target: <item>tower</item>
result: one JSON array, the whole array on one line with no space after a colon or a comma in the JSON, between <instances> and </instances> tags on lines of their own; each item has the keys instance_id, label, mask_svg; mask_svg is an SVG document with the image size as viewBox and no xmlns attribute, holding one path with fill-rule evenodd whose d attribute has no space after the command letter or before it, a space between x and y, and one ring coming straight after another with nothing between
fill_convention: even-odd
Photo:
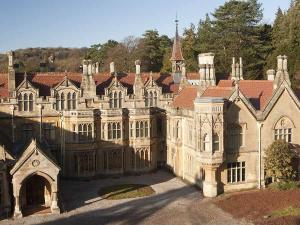
<instances>
[{"instance_id":1,"label":"tower","mask_svg":"<svg viewBox=\"0 0 300 225\"><path fill-rule=\"evenodd\" d=\"M176 17L175 24L176 22L176 27L175 38L174 38L172 54L171 59L170 58L172 65L172 72L174 83L180 83L182 74L182 66L184 62L184 59L182 53L180 38L178 32L178 20Z\"/></svg>"}]
</instances>

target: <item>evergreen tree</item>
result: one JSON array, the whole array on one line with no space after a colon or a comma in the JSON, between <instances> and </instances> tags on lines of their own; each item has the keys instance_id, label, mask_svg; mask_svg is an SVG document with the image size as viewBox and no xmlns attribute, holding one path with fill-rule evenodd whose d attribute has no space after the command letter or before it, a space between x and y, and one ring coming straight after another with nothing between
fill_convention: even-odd
<instances>
[{"instance_id":1,"label":"evergreen tree","mask_svg":"<svg viewBox=\"0 0 300 225\"><path fill-rule=\"evenodd\" d=\"M182 43L183 55L186 64L187 70L192 71L197 71L198 66L197 59L197 52L196 48L197 36L195 30L195 25L191 23L190 27L185 29L184 31Z\"/></svg>"},{"instance_id":2,"label":"evergreen tree","mask_svg":"<svg viewBox=\"0 0 300 225\"><path fill-rule=\"evenodd\" d=\"M242 57L244 61L244 67L246 78L257 78L257 74L262 74L263 55L262 48L263 44L260 37L261 28L260 24L263 15L262 13L261 4L256 0L242 1L232 0L227 2L222 6L219 7L213 14L212 26L214 43L213 42L216 57L219 61L218 72L229 74L232 57Z\"/></svg>"}]
</instances>

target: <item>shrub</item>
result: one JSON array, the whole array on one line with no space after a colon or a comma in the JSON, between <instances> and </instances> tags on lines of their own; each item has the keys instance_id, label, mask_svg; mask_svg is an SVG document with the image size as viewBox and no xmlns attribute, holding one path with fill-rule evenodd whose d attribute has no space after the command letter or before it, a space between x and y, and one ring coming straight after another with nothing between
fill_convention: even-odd
<instances>
[{"instance_id":1,"label":"shrub","mask_svg":"<svg viewBox=\"0 0 300 225\"><path fill-rule=\"evenodd\" d=\"M273 189L282 191L287 190L291 190L298 189L300 186L299 182L292 181L289 181L285 182L277 182L270 185L271 188Z\"/></svg>"},{"instance_id":2,"label":"shrub","mask_svg":"<svg viewBox=\"0 0 300 225\"><path fill-rule=\"evenodd\" d=\"M267 177L271 177L275 178L275 181L289 181L294 179L296 175L296 171L294 171L292 164L293 158L295 157L295 153L290 149L288 143L287 143L283 140L277 140L266 149L265 154L265 168Z\"/></svg>"}]
</instances>

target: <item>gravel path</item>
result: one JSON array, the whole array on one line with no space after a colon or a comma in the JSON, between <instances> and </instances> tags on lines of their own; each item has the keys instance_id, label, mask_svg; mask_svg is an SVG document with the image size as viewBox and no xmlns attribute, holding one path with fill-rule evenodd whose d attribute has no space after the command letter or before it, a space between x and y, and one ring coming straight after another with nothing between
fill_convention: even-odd
<instances>
[{"instance_id":1,"label":"gravel path","mask_svg":"<svg viewBox=\"0 0 300 225\"><path fill-rule=\"evenodd\" d=\"M213 225L248 225L246 222L234 220L230 215L225 213L214 205L207 199L203 198L200 191L193 187L187 185L179 179L164 171L140 176L129 176L125 177L95 180L88 182L63 181L61 184L61 195L64 203L63 207L65 212L59 215L54 215L32 216L20 219L1 221L0 224L12 224L16 225L31 224L56 225L81 225L86 224L90 225L113 224L137 224L190 225L194 224ZM104 186L124 183L139 183L151 185L156 192L156 194L152 196L128 200L104 200L97 196L97 191Z\"/></svg>"}]
</instances>

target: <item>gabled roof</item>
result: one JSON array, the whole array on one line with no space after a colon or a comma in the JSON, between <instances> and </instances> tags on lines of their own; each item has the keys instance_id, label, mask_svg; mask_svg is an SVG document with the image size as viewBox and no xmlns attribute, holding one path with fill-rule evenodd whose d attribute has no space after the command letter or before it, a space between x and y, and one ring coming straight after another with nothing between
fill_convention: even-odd
<instances>
[{"instance_id":1,"label":"gabled roof","mask_svg":"<svg viewBox=\"0 0 300 225\"><path fill-rule=\"evenodd\" d=\"M51 72L49 73L40 73L28 74L27 78L30 83L39 90L40 96L50 96L51 90L65 79L65 75L77 88L80 88L82 77L82 73L76 73L70 72L66 73L62 72ZM163 93L173 93L178 91L179 86L178 84L174 84L172 75L167 73L152 73L153 81L161 88ZM114 77L109 73L104 72L96 74L93 75L96 85L96 89L97 95L104 95L106 89L111 83ZM123 74L118 74L117 79L123 86L127 88L127 93L132 95L133 91L133 87L135 79L135 73L121 73ZM0 98L4 98L9 97L8 88L8 74L0 74ZM24 78L24 74L18 73L16 76L16 88L23 82ZM148 81L150 77L150 73L142 73L141 78L144 84ZM189 76L194 77L194 73L186 75Z\"/></svg>"},{"instance_id":2,"label":"gabled roof","mask_svg":"<svg viewBox=\"0 0 300 225\"><path fill-rule=\"evenodd\" d=\"M240 80L239 83L239 90L251 104L256 110L263 110L271 98L273 94L273 81L261 80ZM219 97L229 99L235 91L234 82L231 80L221 80L217 86L208 87L203 93L201 97ZM174 99L173 106L176 107L189 109L193 109L194 101L197 95L197 87L193 86L188 86L180 91L177 97Z\"/></svg>"},{"instance_id":3,"label":"gabled roof","mask_svg":"<svg viewBox=\"0 0 300 225\"><path fill-rule=\"evenodd\" d=\"M36 153L37 152L38 152L44 156L48 160L58 169L60 170L60 168L52 156L51 153L46 150L43 150L43 149L36 141L32 139L32 140L20 157L12 169L11 168L10 174L12 175L28 160L31 156L31 155Z\"/></svg>"},{"instance_id":4,"label":"gabled roof","mask_svg":"<svg viewBox=\"0 0 300 225\"><path fill-rule=\"evenodd\" d=\"M256 110L263 110L273 94L273 81L263 80L240 80L239 83L239 89L243 94L251 103ZM210 87L204 92L202 96L205 97L221 97L228 98L234 90L234 84L232 80L221 80L218 84L218 85L214 87Z\"/></svg>"}]
</instances>

